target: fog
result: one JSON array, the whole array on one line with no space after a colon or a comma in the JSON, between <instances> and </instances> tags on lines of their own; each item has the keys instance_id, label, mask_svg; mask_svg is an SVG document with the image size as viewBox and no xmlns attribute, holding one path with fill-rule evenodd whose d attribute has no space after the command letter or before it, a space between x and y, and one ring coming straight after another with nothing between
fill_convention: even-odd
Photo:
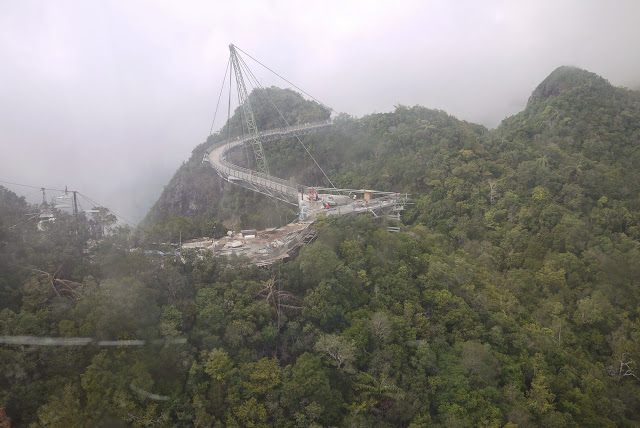
<instances>
[{"instance_id":1,"label":"fog","mask_svg":"<svg viewBox=\"0 0 640 428\"><path fill-rule=\"evenodd\" d=\"M640 56L637 52L640 39L640 2L622 1L417 1L394 2L292 1L237 2L25 1L0 3L0 180L61 189L77 190L133 222L141 220L178 167L208 135L228 57L228 45L232 42L335 110L357 116L390 110L400 104L442 109L462 119L495 127L505 118L522 110L533 88L560 64L577 66L599 74L617 86L640 88ZM248 64L264 85L287 86L248 60ZM35 192L31 189L0 183L21 195ZM219 114L213 130L222 126L227 114ZM28 198L34 203L42 199L37 191Z\"/></svg>"}]
</instances>

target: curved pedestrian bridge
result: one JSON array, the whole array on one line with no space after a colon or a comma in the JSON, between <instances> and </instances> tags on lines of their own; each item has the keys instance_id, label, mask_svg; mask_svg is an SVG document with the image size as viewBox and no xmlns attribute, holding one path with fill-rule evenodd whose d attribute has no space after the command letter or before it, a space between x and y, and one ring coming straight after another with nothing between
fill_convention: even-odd
<instances>
[{"instance_id":1,"label":"curved pedestrian bridge","mask_svg":"<svg viewBox=\"0 0 640 428\"><path fill-rule=\"evenodd\" d=\"M375 216L385 215L398 220L409 195L371 190L357 189L343 189L298 185L290 181L233 164L228 159L229 153L240 148L258 138L262 143L319 132L332 127L332 121L310 123L260 132L257 136L249 135L221 141L210 147L204 155L203 160L209 163L224 180L299 207L301 220L313 221L321 211L329 215L341 215L365 212L370 212Z\"/></svg>"}]
</instances>

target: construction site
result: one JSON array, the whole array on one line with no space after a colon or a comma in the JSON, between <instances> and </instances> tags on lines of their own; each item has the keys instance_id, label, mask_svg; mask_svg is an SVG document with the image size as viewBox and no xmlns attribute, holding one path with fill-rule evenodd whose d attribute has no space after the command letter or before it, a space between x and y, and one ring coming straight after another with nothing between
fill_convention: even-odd
<instances>
[{"instance_id":1,"label":"construction site","mask_svg":"<svg viewBox=\"0 0 640 428\"><path fill-rule=\"evenodd\" d=\"M181 246L181 251L188 250L195 250L200 253L211 251L214 256L246 256L252 264L259 266L267 266L279 260L286 261L297 254L301 246L311 242L315 238L316 234L309 223L292 223L278 228L270 228L260 231L253 229L243 230L236 233L229 231L227 235L219 239L205 237L183 242Z\"/></svg>"},{"instance_id":2,"label":"construction site","mask_svg":"<svg viewBox=\"0 0 640 428\"><path fill-rule=\"evenodd\" d=\"M279 260L286 260L294 256L302 245L309 243L315 238L315 232L310 226L322 216L339 216L369 213L377 218L386 218L400 223L400 216L409 200L409 195L397 192L359 189L338 189L299 137L331 129L333 123L331 119L301 124L290 124L273 102L269 101L280 116L284 126L259 132L243 75L247 73L249 84L255 83L257 88L261 86L237 51L235 45L230 45L230 56L225 75L235 75L238 105L241 109L245 134L228 138L211 145L204 154L202 161L209 164L223 180L294 206L298 209L298 221L282 227L267 229L259 232L253 229L231 232L221 239L201 238L180 244L181 250L195 249L201 252L210 251L216 256L246 256L254 265L265 266ZM294 137L311 158L328 183L328 187L302 185L277 177L270 172L262 143ZM244 167L231 162L231 154L244 148L248 155L248 146L253 149L253 165ZM229 88L229 106L232 92L230 79ZM331 113L332 109L314 99ZM399 226L387 229L394 232L399 231ZM226 121L229 127L231 108ZM220 94L224 91L225 79Z\"/></svg>"}]
</instances>

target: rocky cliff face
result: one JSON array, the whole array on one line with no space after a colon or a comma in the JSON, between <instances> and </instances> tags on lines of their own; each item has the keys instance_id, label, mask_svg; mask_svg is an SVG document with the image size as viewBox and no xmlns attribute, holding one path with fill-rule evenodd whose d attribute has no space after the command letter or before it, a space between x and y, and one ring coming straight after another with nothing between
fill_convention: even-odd
<instances>
[{"instance_id":1,"label":"rocky cliff face","mask_svg":"<svg viewBox=\"0 0 640 428\"><path fill-rule=\"evenodd\" d=\"M189 160L180 167L166 186L158 200L142 222L143 226L149 227L172 217L188 217L197 223L217 219L231 227L240 222L252 222L265 224L246 224L252 227L269 225L275 221L279 223L283 208L267 202L265 198L252 192L229 185L221 179L209 165L202 163L203 155L209 146L228 137L241 134L241 112L237 110L225 126L217 133L209 136L206 141L195 148ZM301 95L295 92L272 87L252 91L250 98L258 128L263 130L285 126L285 122L274 107L274 103L290 125L328 119L330 115L329 111L315 102L305 100ZM251 221L245 213L244 220L237 213L245 208L255 218Z\"/></svg>"}]
</instances>

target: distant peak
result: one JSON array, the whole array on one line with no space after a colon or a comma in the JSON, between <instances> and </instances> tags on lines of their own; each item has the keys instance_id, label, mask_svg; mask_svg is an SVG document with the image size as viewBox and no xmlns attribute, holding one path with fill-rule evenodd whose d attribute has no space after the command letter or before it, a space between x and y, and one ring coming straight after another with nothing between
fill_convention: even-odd
<instances>
[{"instance_id":1,"label":"distant peak","mask_svg":"<svg viewBox=\"0 0 640 428\"><path fill-rule=\"evenodd\" d=\"M543 81L538 86L533 92L528 101L527 106L531 106L537 102L544 100L550 97L559 95L565 91L584 86L595 87L612 87L608 81L594 73L572 66L561 66L556 69Z\"/></svg>"}]
</instances>

